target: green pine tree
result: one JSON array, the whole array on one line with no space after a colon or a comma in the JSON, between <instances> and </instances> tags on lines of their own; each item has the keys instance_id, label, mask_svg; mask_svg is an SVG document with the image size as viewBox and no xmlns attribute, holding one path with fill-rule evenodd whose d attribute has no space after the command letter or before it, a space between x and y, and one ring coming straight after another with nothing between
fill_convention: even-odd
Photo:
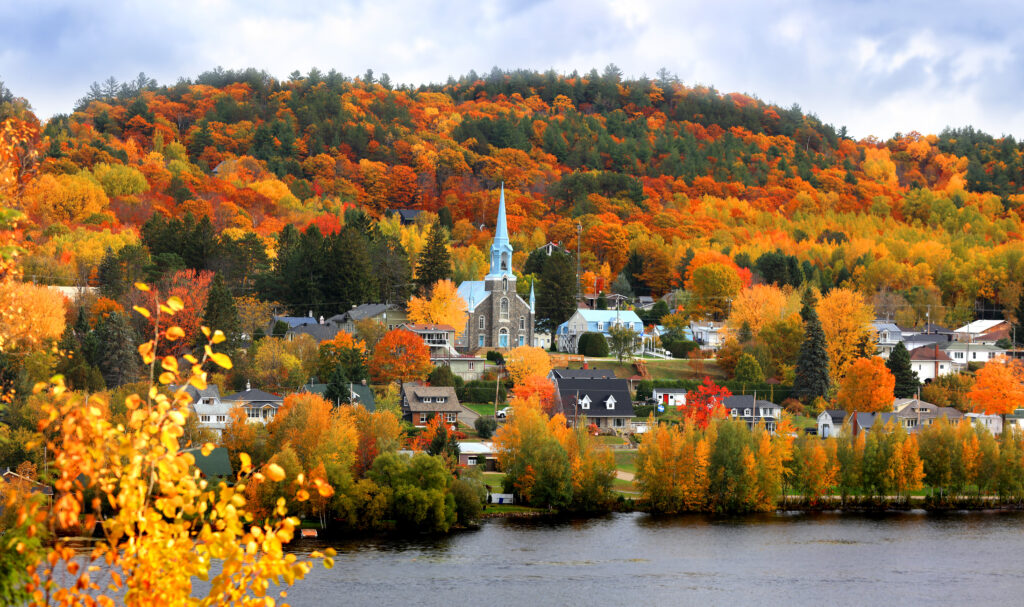
<instances>
[{"instance_id":1,"label":"green pine tree","mask_svg":"<svg viewBox=\"0 0 1024 607\"><path fill-rule=\"evenodd\" d=\"M221 274L217 273L212 281L203 316L202 324L212 331L222 330L227 340L214 348L231 354L238 347L240 339L240 323L233 297L224 282ZM205 339L201 334L196 337L197 343L201 344L205 343Z\"/></svg>"},{"instance_id":2,"label":"green pine tree","mask_svg":"<svg viewBox=\"0 0 1024 607\"><path fill-rule=\"evenodd\" d=\"M553 333L557 326L569 319L576 309L576 284L575 264L572 257L564 253L554 252L545 264L536 286L536 318L538 327L544 331Z\"/></svg>"},{"instance_id":3,"label":"green pine tree","mask_svg":"<svg viewBox=\"0 0 1024 607\"><path fill-rule=\"evenodd\" d=\"M444 279L453 279L453 267L451 257L448 248L448 237L445 229L436 222L431 228L427 243L420 255L416 267L416 283L421 294L428 295L434 284L438 281Z\"/></svg>"},{"instance_id":4,"label":"green pine tree","mask_svg":"<svg viewBox=\"0 0 1024 607\"><path fill-rule=\"evenodd\" d=\"M738 333L738 340L741 344L743 343L747 343L753 340L753 335L752 330L748 321L744 321L742 324Z\"/></svg>"},{"instance_id":5,"label":"green pine tree","mask_svg":"<svg viewBox=\"0 0 1024 607\"><path fill-rule=\"evenodd\" d=\"M1014 313L1015 321L1011 326L1011 336L1014 341L1014 346L1019 347L1024 346L1024 287L1022 287Z\"/></svg>"},{"instance_id":6,"label":"green pine tree","mask_svg":"<svg viewBox=\"0 0 1024 607\"><path fill-rule=\"evenodd\" d=\"M819 397L824 397L829 390L831 383L829 375L829 363L825 335L815 308L815 295L808 288L804 296L804 304L801 314L804 318L805 338L800 350L795 375L793 390L794 396L809 401Z\"/></svg>"},{"instance_id":7,"label":"green pine tree","mask_svg":"<svg viewBox=\"0 0 1024 607\"><path fill-rule=\"evenodd\" d=\"M894 394L895 398L909 398L915 395L920 385L919 377L916 372L912 370L910 355L904 344L900 341L889 355L886 365L895 378Z\"/></svg>"},{"instance_id":8,"label":"green pine tree","mask_svg":"<svg viewBox=\"0 0 1024 607\"><path fill-rule=\"evenodd\" d=\"M99 351L97 364L108 388L114 388L138 379L139 359L136 351L139 341L136 333L125 316L117 312L113 312L99 323L96 330L99 342Z\"/></svg>"}]
</instances>

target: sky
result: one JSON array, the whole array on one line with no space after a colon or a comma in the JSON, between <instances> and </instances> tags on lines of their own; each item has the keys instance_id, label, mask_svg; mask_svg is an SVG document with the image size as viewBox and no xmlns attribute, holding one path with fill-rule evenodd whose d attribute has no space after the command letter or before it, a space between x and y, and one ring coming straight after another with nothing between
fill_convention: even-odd
<instances>
[{"instance_id":1,"label":"sky","mask_svg":"<svg viewBox=\"0 0 1024 607\"><path fill-rule=\"evenodd\" d=\"M513 1L399 0L323 1L210 0L206 2L99 0L5 0L0 3L0 78L15 95L27 98L41 118L70 111L92 82L106 79L131 80L141 71L165 85L219 66L235 69L257 67L279 78L315 67L354 76L372 68L377 74L388 73L393 83L439 83L472 70L486 74L492 67L584 72L613 63L628 77L653 76L663 67L689 85L711 85L721 92L742 92L788 108L794 104L858 138L870 136L886 139L898 132L938 133L945 127L973 126L994 135L1024 136L1024 18L1024 3L980 1L962 2L760 0L756 1L624 0Z\"/></svg>"}]
</instances>

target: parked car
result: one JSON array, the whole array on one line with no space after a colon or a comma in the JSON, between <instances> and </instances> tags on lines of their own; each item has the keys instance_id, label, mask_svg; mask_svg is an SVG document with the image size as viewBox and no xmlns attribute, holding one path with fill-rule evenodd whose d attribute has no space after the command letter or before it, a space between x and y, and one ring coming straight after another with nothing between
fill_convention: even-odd
<instances>
[{"instance_id":1,"label":"parked car","mask_svg":"<svg viewBox=\"0 0 1024 607\"><path fill-rule=\"evenodd\" d=\"M499 419L505 419L510 415L512 411L511 407L504 407L496 412L495 417Z\"/></svg>"}]
</instances>

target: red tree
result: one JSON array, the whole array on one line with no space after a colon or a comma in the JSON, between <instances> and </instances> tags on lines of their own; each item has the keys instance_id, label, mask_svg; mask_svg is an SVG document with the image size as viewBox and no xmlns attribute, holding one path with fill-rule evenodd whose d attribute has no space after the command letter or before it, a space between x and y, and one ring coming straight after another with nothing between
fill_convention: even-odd
<instances>
[{"instance_id":1,"label":"red tree","mask_svg":"<svg viewBox=\"0 0 1024 607\"><path fill-rule=\"evenodd\" d=\"M699 428L705 429L714 417L725 417L725 410L723 406L723 400L733 394L727 387L717 385L706 375L702 383L697 389L687 393L686 403L678 408L683 414L687 422L695 423Z\"/></svg>"}]
</instances>

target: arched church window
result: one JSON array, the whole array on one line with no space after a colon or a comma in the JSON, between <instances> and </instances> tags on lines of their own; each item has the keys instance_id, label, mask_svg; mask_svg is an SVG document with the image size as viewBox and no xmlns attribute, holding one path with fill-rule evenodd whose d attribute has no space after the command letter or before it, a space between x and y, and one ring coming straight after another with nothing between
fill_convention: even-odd
<instances>
[{"instance_id":1,"label":"arched church window","mask_svg":"<svg viewBox=\"0 0 1024 607\"><path fill-rule=\"evenodd\" d=\"M485 315L481 314L479 317L478 327L480 330L484 330L486 325Z\"/></svg>"},{"instance_id":2,"label":"arched church window","mask_svg":"<svg viewBox=\"0 0 1024 607\"><path fill-rule=\"evenodd\" d=\"M509 320L509 302L508 298L503 297L500 301L500 320Z\"/></svg>"},{"instance_id":3,"label":"arched church window","mask_svg":"<svg viewBox=\"0 0 1024 607\"><path fill-rule=\"evenodd\" d=\"M507 291L508 289L508 280L506 276L503 280L502 284L503 286L503 291Z\"/></svg>"},{"instance_id":4,"label":"arched church window","mask_svg":"<svg viewBox=\"0 0 1024 607\"><path fill-rule=\"evenodd\" d=\"M521 331L525 330L526 326L525 321L525 317L521 316L519 320L519 328Z\"/></svg>"},{"instance_id":5,"label":"arched church window","mask_svg":"<svg viewBox=\"0 0 1024 607\"><path fill-rule=\"evenodd\" d=\"M500 269L503 271L508 271L509 267L508 258L508 253L504 251L501 255L501 260Z\"/></svg>"}]
</instances>

